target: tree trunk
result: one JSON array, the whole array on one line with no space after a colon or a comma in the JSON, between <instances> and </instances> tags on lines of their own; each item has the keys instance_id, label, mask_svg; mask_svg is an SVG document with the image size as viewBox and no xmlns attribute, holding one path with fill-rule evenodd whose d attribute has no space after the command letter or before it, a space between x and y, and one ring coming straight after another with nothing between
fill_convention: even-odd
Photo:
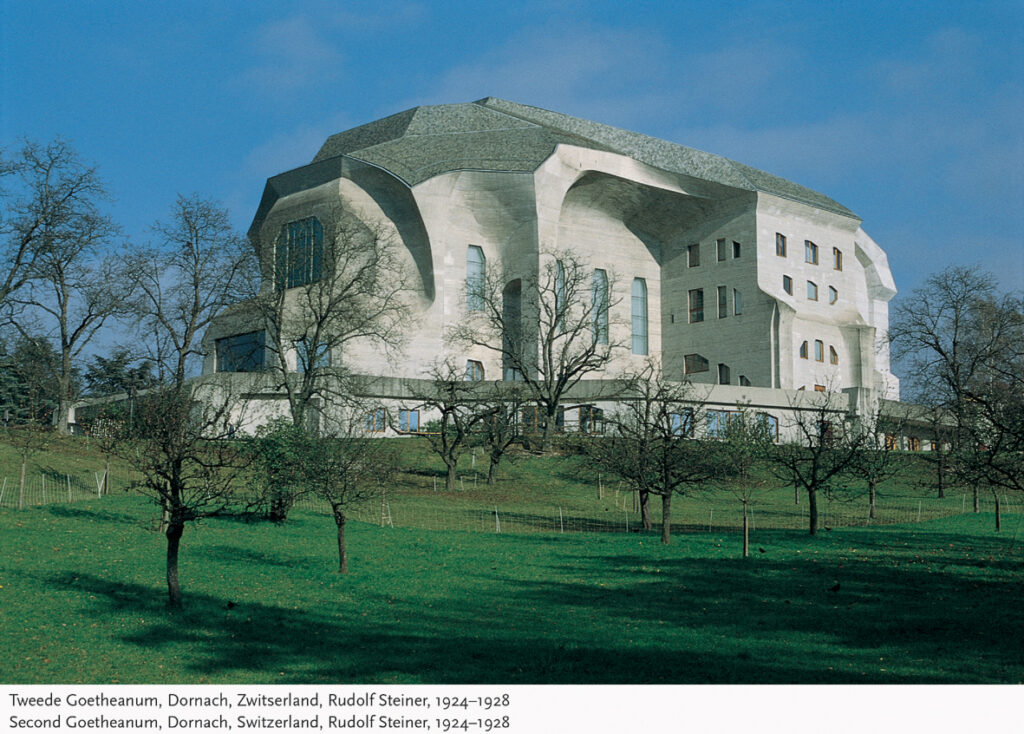
<instances>
[{"instance_id":1,"label":"tree trunk","mask_svg":"<svg viewBox=\"0 0 1024 734\"><path fill-rule=\"evenodd\" d=\"M747 502L743 500L743 557L745 558L749 556L749 531L748 508Z\"/></svg>"},{"instance_id":2,"label":"tree trunk","mask_svg":"<svg viewBox=\"0 0 1024 734\"><path fill-rule=\"evenodd\" d=\"M799 506L800 500L800 490L798 486L794 484L794 503Z\"/></svg>"},{"instance_id":3,"label":"tree trunk","mask_svg":"<svg viewBox=\"0 0 1024 734\"><path fill-rule=\"evenodd\" d=\"M109 494L109 487L110 465L110 457L108 454L105 458L105 466L103 482L103 495L106 496Z\"/></svg>"},{"instance_id":4,"label":"tree trunk","mask_svg":"<svg viewBox=\"0 0 1024 734\"><path fill-rule=\"evenodd\" d=\"M345 538L345 528L347 519L344 512L335 511L334 515L337 528L337 540L339 559L339 564L338 573L345 574L348 570L348 563Z\"/></svg>"},{"instance_id":5,"label":"tree trunk","mask_svg":"<svg viewBox=\"0 0 1024 734\"><path fill-rule=\"evenodd\" d=\"M662 529L661 542L666 545L670 543L671 537L671 501L672 497L671 493L662 494Z\"/></svg>"},{"instance_id":6,"label":"tree trunk","mask_svg":"<svg viewBox=\"0 0 1024 734\"><path fill-rule=\"evenodd\" d=\"M542 443L540 449L542 453L547 453L550 451L556 427L556 416L547 416L545 422L542 438Z\"/></svg>"},{"instance_id":7,"label":"tree trunk","mask_svg":"<svg viewBox=\"0 0 1024 734\"><path fill-rule=\"evenodd\" d=\"M642 526L645 531L650 531L653 527L653 523L651 515L649 491L643 490L638 491L640 508L642 522Z\"/></svg>"},{"instance_id":8,"label":"tree trunk","mask_svg":"<svg viewBox=\"0 0 1024 734\"><path fill-rule=\"evenodd\" d=\"M980 513L980 502L979 489L977 485L974 485L972 490L973 496L973 511L975 514Z\"/></svg>"},{"instance_id":9,"label":"tree trunk","mask_svg":"<svg viewBox=\"0 0 1024 734\"><path fill-rule=\"evenodd\" d=\"M179 520L173 519L168 525L166 533L167 541L166 575L169 595L169 606L179 609L182 605L182 595L178 575L178 561L180 541L185 525Z\"/></svg>"},{"instance_id":10,"label":"tree trunk","mask_svg":"<svg viewBox=\"0 0 1024 734\"><path fill-rule=\"evenodd\" d=\"M488 470L487 481L487 485L494 485L495 481L497 468L501 458L491 456Z\"/></svg>"},{"instance_id":11,"label":"tree trunk","mask_svg":"<svg viewBox=\"0 0 1024 734\"><path fill-rule=\"evenodd\" d=\"M868 485L869 491L869 519L876 519L876 487L874 482L869 481Z\"/></svg>"},{"instance_id":12,"label":"tree trunk","mask_svg":"<svg viewBox=\"0 0 1024 734\"><path fill-rule=\"evenodd\" d=\"M807 489L809 512L809 534L814 537L817 533L818 527L818 511L816 499L816 491L811 489Z\"/></svg>"},{"instance_id":13,"label":"tree trunk","mask_svg":"<svg viewBox=\"0 0 1024 734\"><path fill-rule=\"evenodd\" d=\"M446 460L447 471L446 478L446 491L454 491L457 471L457 459L455 463L451 463L450 460Z\"/></svg>"},{"instance_id":14,"label":"tree trunk","mask_svg":"<svg viewBox=\"0 0 1024 734\"><path fill-rule=\"evenodd\" d=\"M998 533L1001 529L1001 508L999 495L996 493L994 493L995 509L995 529Z\"/></svg>"},{"instance_id":15,"label":"tree trunk","mask_svg":"<svg viewBox=\"0 0 1024 734\"><path fill-rule=\"evenodd\" d=\"M24 509L24 497L27 459L23 458L21 465L19 492L18 509L20 510Z\"/></svg>"},{"instance_id":16,"label":"tree trunk","mask_svg":"<svg viewBox=\"0 0 1024 734\"><path fill-rule=\"evenodd\" d=\"M938 463L937 482L938 498L943 499L945 496L945 476L946 472L945 468L946 460L945 454L940 450L940 455Z\"/></svg>"}]
</instances>

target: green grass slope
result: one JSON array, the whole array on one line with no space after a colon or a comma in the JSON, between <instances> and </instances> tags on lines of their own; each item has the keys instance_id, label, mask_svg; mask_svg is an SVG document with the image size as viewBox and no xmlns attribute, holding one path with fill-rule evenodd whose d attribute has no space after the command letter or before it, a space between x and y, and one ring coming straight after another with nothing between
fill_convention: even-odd
<instances>
[{"instance_id":1,"label":"green grass slope","mask_svg":"<svg viewBox=\"0 0 1024 734\"><path fill-rule=\"evenodd\" d=\"M380 527L354 522L350 528L351 574L337 575L332 522L322 515L299 512L283 527L219 520L188 527L183 541L181 570L186 609L169 612L162 580L164 540L150 529L156 510L139 497L113 497L0 513L0 623L6 646L0 661L0 683L852 683L1019 683L1024 681L1023 552L1018 515L1002 535L993 533L991 516L962 516L910 526L834 530L812 540L799 531L757 531L753 559L740 559L738 533L682 534L667 548L648 534L493 534Z\"/></svg>"}]
</instances>

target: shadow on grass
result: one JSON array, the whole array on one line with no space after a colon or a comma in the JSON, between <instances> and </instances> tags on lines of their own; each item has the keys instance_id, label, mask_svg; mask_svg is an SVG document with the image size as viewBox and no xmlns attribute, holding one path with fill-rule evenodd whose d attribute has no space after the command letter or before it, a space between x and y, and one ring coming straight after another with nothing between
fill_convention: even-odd
<instances>
[{"instance_id":1,"label":"shadow on grass","mask_svg":"<svg viewBox=\"0 0 1024 734\"><path fill-rule=\"evenodd\" d=\"M129 525L144 527L150 520L131 513L113 511L96 507L88 508L63 504L49 504L43 508L45 512L55 517L68 519L85 520L96 522Z\"/></svg>"},{"instance_id":2,"label":"shadow on grass","mask_svg":"<svg viewBox=\"0 0 1024 734\"><path fill-rule=\"evenodd\" d=\"M760 534L768 553L757 559L611 554L597 556L567 542L560 553L564 563L525 577L521 566L475 567L446 594L429 598L416 586L387 595L351 581L337 587L337 601L296 610L272 603L241 603L229 609L226 597L187 593L185 611L169 612L151 587L84 574L49 577L50 586L87 592L98 616L128 612L151 620L145 629L125 633L122 642L144 656L165 651L182 656L184 669L175 682L195 682L206 677L239 677L249 682L476 683L944 683L1020 681L1024 669L1018 641L1024 638L1024 622L1018 614L1024 595L1018 579L1007 580L1005 559L974 572L968 564L955 573L938 573L936 567L958 561L958 551L934 552L964 541L962 536L933 533L926 538L892 539L900 550L891 556L770 559L794 534ZM518 548L529 554L532 542L549 545L557 539L517 538ZM833 542L833 551L856 540L849 537ZM343 588L360 599L346 602ZM990 545L972 538L975 547Z\"/></svg>"}]
</instances>

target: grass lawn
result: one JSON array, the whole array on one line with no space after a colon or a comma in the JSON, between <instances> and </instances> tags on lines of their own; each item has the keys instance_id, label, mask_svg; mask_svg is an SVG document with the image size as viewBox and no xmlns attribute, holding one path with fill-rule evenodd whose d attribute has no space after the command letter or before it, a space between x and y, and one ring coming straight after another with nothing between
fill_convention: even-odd
<instances>
[{"instance_id":1,"label":"grass lawn","mask_svg":"<svg viewBox=\"0 0 1024 734\"><path fill-rule=\"evenodd\" d=\"M182 546L181 570L186 609L168 612L163 577L164 538L148 529L156 511L137 496L112 496L99 500L0 512L0 625L6 641L0 663L0 683L702 683L1024 683L1024 560L1022 516L1007 517L1002 535L993 532L991 515L965 515L913 525L833 530L813 539L796 530L760 530L753 535L754 558L740 559L738 533L680 534L668 548L647 534L494 534L383 527L359 523L350 525L350 575L338 576L331 519L300 511L283 527L218 520L187 527Z\"/></svg>"}]
</instances>

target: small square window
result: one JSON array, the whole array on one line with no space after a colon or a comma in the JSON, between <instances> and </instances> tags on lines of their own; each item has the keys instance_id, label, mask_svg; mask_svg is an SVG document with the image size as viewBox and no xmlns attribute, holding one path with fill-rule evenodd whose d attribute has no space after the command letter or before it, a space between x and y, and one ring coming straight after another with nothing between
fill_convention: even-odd
<instances>
[{"instance_id":1,"label":"small square window","mask_svg":"<svg viewBox=\"0 0 1024 734\"><path fill-rule=\"evenodd\" d=\"M727 242L725 238L717 240L717 259L719 262L727 260L728 249L727 251Z\"/></svg>"},{"instance_id":2,"label":"small square window","mask_svg":"<svg viewBox=\"0 0 1024 734\"><path fill-rule=\"evenodd\" d=\"M786 240L785 236L777 232L776 237L776 252L777 256L786 257L787 253Z\"/></svg>"},{"instance_id":3,"label":"small square window","mask_svg":"<svg viewBox=\"0 0 1024 734\"><path fill-rule=\"evenodd\" d=\"M814 385L814 389L816 392L820 392L822 393L826 392L826 388L824 385L816 384Z\"/></svg>"},{"instance_id":4,"label":"small square window","mask_svg":"<svg viewBox=\"0 0 1024 734\"><path fill-rule=\"evenodd\" d=\"M808 263L817 265L819 261L818 258L818 246L810 241L805 241L805 261Z\"/></svg>"},{"instance_id":5,"label":"small square window","mask_svg":"<svg viewBox=\"0 0 1024 734\"><path fill-rule=\"evenodd\" d=\"M811 281L807 281L807 297L809 300L818 301L818 286Z\"/></svg>"},{"instance_id":6,"label":"small square window","mask_svg":"<svg viewBox=\"0 0 1024 734\"><path fill-rule=\"evenodd\" d=\"M733 258L736 259L740 258L741 254L741 243L734 241L732 243L733 254Z\"/></svg>"},{"instance_id":7,"label":"small square window","mask_svg":"<svg viewBox=\"0 0 1024 734\"><path fill-rule=\"evenodd\" d=\"M838 271L842 271L842 251L837 248L833 248L834 269Z\"/></svg>"},{"instance_id":8,"label":"small square window","mask_svg":"<svg viewBox=\"0 0 1024 734\"><path fill-rule=\"evenodd\" d=\"M684 374L692 374L709 371L709 362L706 358L699 354L688 354L684 356Z\"/></svg>"},{"instance_id":9,"label":"small square window","mask_svg":"<svg viewBox=\"0 0 1024 734\"><path fill-rule=\"evenodd\" d=\"M744 375L740 375L739 380L739 386L751 386L750 380Z\"/></svg>"},{"instance_id":10,"label":"small square window","mask_svg":"<svg viewBox=\"0 0 1024 734\"><path fill-rule=\"evenodd\" d=\"M692 244L687 247L688 261L688 267L697 267L700 263L700 244Z\"/></svg>"},{"instance_id":11,"label":"small square window","mask_svg":"<svg viewBox=\"0 0 1024 734\"><path fill-rule=\"evenodd\" d=\"M830 305L834 305L838 300L838 292L836 288L829 286L829 301Z\"/></svg>"},{"instance_id":12,"label":"small square window","mask_svg":"<svg viewBox=\"0 0 1024 734\"><path fill-rule=\"evenodd\" d=\"M787 294L792 295L793 293L793 282L791 277L787 275L783 275L783 289Z\"/></svg>"}]
</instances>

